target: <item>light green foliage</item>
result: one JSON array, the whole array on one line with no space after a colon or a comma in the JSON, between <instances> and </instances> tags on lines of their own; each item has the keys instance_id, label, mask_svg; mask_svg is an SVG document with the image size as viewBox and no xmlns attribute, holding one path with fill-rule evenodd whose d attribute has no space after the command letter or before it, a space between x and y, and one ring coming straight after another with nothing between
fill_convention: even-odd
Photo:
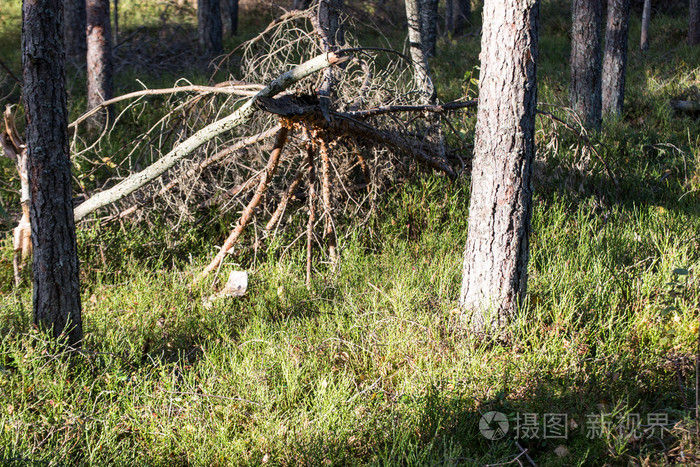
<instances>
[{"instance_id":1,"label":"light green foliage","mask_svg":"<svg viewBox=\"0 0 700 467\"><path fill-rule=\"evenodd\" d=\"M498 409L513 419L519 413L565 413L576 423L567 440L517 440L539 465L573 465L683 462L678 455L698 455L691 410L694 403L694 360L700 314L699 123L693 116L674 115L664 103L699 86L698 53L682 44L686 18L658 16L652 22L651 49L645 57L631 48L626 118L603 127L598 148L621 182L618 193L601 165L568 131L540 118L537 133L538 152L528 300L504 343L479 341L462 330L462 313L456 309L468 215L469 177L451 184L441 176L425 176L400 184L382 197L371 220L360 228L344 220L340 268L333 273L317 259L312 291L304 287L305 251L282 234L256 251L245 247L223 266L220 276L240 267L252 272L247 296L223 300L206 309L202 300L212 293L207 283L190 291L191 278L206 264L234 220L227 216L211 224L183 224L179 230L126 227L84 227L79 231L86 338L82 349L61 353L31 326L31 293L27 285L12 289L11 240L3 238L0 259L0 461L22 465L30 460L55 465L385 465L477 465L510 461L521 452L511 434L501 441L487 441L479 432L480 413ZM541 61L540 102L566 104L568 10L545 7ZM441 94L457 98L475 77L478 37L441 44L432 65ZM673 423L660 442L648 437L637 443L611 429L594 439L586 438L586 415L604 412L619 415L665 412ZM474 117L454 115L453 122L470 142ZM121 1L122 8L133 11L133 27L146 19L142 3ZM570 450L562 459L553 451L562 443ZM639 20L634 19L631 34L638 34Z\"/></svg>"}]
</instances>

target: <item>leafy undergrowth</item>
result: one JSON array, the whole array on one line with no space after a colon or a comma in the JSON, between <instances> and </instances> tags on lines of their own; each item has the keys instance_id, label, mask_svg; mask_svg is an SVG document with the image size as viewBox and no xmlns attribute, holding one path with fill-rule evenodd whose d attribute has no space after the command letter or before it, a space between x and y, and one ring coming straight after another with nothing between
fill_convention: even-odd
<instances>
[{"instance_id":1,"label":"leafy undergrowth","mask_svg":"<svg viewBox=\"0 0 700 467\"><path fill-rule=\"evenodd\" d=\"M208 283L191 290L190 282L211 257L232 219L171 229L83 226L78 233L82 270L85 340L81 349L62 352L31 325L31 292L26 284L12 289L11 240L3 239L0 264L0 463L10 465L473 465L535 461L539 465L641 465L692 464L700 457L695 422L695 356L700 316L699 125L695 115L673 115L667 99L691 97L699 85L697 50L679 44L686 18L657 15L652 22L652 48L645 57L631 48L625 119L606 123L597 148L620 182L617 190L602 164L571 135L545 118L538 121L536 183L528 299L504 340L481 342L464 330L465 317L457 307L468 215L469 178L453 183L433 174L402 183L384 196L368 224L344 226L340 267L332 272L319 252L312 291L304 287L305 252L283 237L230 258L218 274L224 279L232 269L250 270L248 295L203 305L212 290ZM566 104L568 11L556 11L557 2L543 5L540 102ZM457 41L442 39L434 67L441 93L451 98L474 88L473 77L479 38L475 35ZM503 413L509 424L504 438L490 441L493 431L479 429L484 415L494 428L493 411ZM469 140L474 117L455 117L453 122ZM639 19L633 19L632 36L638 37Z\"/></svg>"}]
</instances>

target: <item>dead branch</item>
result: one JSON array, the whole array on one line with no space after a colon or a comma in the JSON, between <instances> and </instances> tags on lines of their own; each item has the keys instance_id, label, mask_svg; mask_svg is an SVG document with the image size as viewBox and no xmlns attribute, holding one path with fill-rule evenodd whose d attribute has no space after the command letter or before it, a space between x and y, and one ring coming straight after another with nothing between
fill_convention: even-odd
<instances>
[{"instance_id":1,"label":"dead branch","mask_svg":"<svg viewBox=\"0 0 700 467\"><path fill-rule=\"evenodd\" d=\"M262 174L255 194L242 213L240 218L236 226L227 239L215 257L211 262L195 279L193 283L195 284L204 278L210 273L216 269L240 236L245 228L251 220L254 211L260 203L265 192L278 166L281 154L287 139L289 128L283 125L277 134L276 140L265 170Z\"/></svg>"},{"instance_id":2,"label":"dead branch","mask_svg":"<svg viewBox=\"0 0 700 467\"><path fill-rule=\"evenodd\" d=\"M330 188L330 176L329 143L324 134L317 138L321 162L322 176L321 186L322 190L322 201L325 220L324 234L323 237L328 243L329 255L332 265L336 263L336 253L335 234L332 215L332 210Z\"/></svg>"},{"instance_id":3,"label":"dead branch","mask_svg":"<svg viewBox=\"0 0 700 467\"><path fill-rule=\"evenodd\" d=\"M313 228L315 220L315 200L316 196L315 189L316 178L314 162L313 158L314 154L310 138L307 146L308 186L308 201L309 213L307 225L307 253L306 276L306 286L309 290L311 286L312 272L313 233Z\"/></svg>"},{"instance_id":4,"label":"dead branch","mask_svg":"<svg viewBox=\"0 0 700 467\"><path fill-rule=\"evenodd\" d=\"M132 214L142 207L152 202L158 197L162 196L171 190L183 180L186 180L196 175L199 171L203 170L242 149L272 136L280 130L280 125L276 125L268 130L240 141L220 151L201 162L194 168L189 169L184 175L170 182L156 193L148 197L147 199L124 210L118 214L105 220L107 222L117 219L122 219ZM241 188L234 196L243 190Z\"/></svg>"},{"instance_id":5,"label":"dead branch","mask_svg":"<svg viewBox=\"0 0 700 467\"><path fill-rule=\"evenodd\" d=\"M602 157L588 137L570 124L562 119L556 116L550 112L539 109L537 109L537 113L543 115L560 124L571 131L593 151L596 157L603 165L606 171L613 182L617 190L620 191L619 183L614 173L607 163Z\"/></svg>"},{"instance_id":6,"label":"dead branch","mask_svg":"<svg viewBox=\"0 0 700 467\"><path fill-rule=\"evenodd\" d=\"M255 112L257 108L255 104L260 97L271 97L281 92L300 80L325 68L342 62L348 58L327 52L297 66L291 70L283 74L269 84L230 115L203 128L181 143L160 159L147 168L128 177L112 188L94 195L76 208L74 212L76 222L98 209L121 199L154 180L205 143L219 135L236 127L248 121Z\"/></svg>"},{"instance_id":7,"label":"dead branch","mask_svg":"<svg viewBox=\"0 0 700 467\"><path fill-rule=\"evenodd\" d=\"M194 92L202 94L210 94L214 93L231 95L246 96L255 96L263 87L262 85L248 84L234 85L227 83L223 83L223 85L212 86L192 85L160 89L146 89L137 91L113 98L103 102L96 107L84 113L68 126L69 129L74 128L81 123L89 118L102 109L112 105L116 103L145 96L164 95L187 92Z\"/></svg>"},{"instance_id":8,"label":"dead branch","mask_svg":"<svg viewBox=\"0 0 700 467\"><path fill-rule=\"evenodd\" d=\"M293 197L303 178L304 172L303 168L300 168L295 175L285 193L283 194L278 206L272 215L265 227L265 231L268 232L274 228L285 212L289 200Z\"/></svg>"}]
</instances>

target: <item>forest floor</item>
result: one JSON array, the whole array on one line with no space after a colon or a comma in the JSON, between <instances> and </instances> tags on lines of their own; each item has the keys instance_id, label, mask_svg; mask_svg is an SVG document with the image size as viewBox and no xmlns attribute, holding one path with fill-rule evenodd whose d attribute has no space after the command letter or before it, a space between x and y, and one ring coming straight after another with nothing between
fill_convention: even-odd
<instances>
[{"instance_id":1,"label":"forest floor","mask_svg":"<svg viewBox=\"0 0 700 467\"><path fill-rule=\"evenodd\" d=\"M676 114L669 106L669 99L699 99L700 49L685 45L686 15L682 13L652 15L650 51L638 52L639 14L634 12L631 24L625 118L605 123L596 146L621 183L618 191L596 159L586 159L579 140L544 117L537 121L538 148L528 298L508 333L507 342L483 342L462 329L463 317L457 307L468 215L469 179L465 176L454 182L436 173L401 181L383 195L367 224L344 224L339 266L334 272L320 261L310 291L305 286L306 252L301 245L286 249L283 241L234 255L222 266L222 277L235 268L250 271L248 294L203 305L211 290L207 283L191 290L191 280L210 260L235 217L231 213L215 227L191 223L180 227L84 224L78 227L85 339L81 349L61 352L32 326L30 281L13 287L11 231L15 221L18 181L10 161L0 159L0 213L3 217L0 259L0 465L659 465L700 463L696 411L700 300L700 123L697 114ZM539 102L565 106L568 98L569 2L545 1L542 9ZM441 38L432 64L440 96L447 100L463 95L478 56L479 9L466 38ZM116 95L139 88L136 77L152 87L169 87L180 75L205 84L205 71L176 68L177 59L166 71L121 67ZM0 60L19 74L19 8L11 0L0 0ZM157 28L167 4L121 0L123 37L140 28ZM492 421L493 411L504 414L509 426L503 438L492 441L480 420ZM71 116L79 115L85 100L80 76L69 75ZM243 13L241 37L251 37L265 26L270 16ZM17 92L8 76L0 84L4 103L17 103ZM385 32L402 49L401 21ZM454 120L472 140L473 116ZM192 26L194 15L186 12L176 19Z\"/></svg>"}]
</instances>

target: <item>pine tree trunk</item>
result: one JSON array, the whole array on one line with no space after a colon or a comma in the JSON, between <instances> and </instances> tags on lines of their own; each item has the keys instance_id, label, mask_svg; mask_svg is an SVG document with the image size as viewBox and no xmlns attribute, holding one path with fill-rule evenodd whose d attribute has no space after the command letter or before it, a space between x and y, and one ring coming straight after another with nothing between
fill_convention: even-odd
<instances>
[{"instance_id":1,"label":"pine tree trunk","mask_svg":"<svg viewBox=\"0 0 700 467\"><path fill-rule=\"evenodd\" d=\"M620 117L623 111L628 41L628 32L630 5L630 0L608 0L608 9L602 77L602 114Z\"/></svg>"},{"instance_id":2,"label":"pine tree trunk","mask_svg":"<svg viewBox=\"0 0 700 467\"><path fill-rule=\"evenodd\" d=\"M429 104L434 102L435 96L435 91L430 74L430 70L426 55L421 27L420 0L406 0L405 3L408 26L408 38L411 58L413 62L414 72L414 78L417 88L421 94L419 101L422 104Z\"/></svg>"},{"instance_id":3,"label":"pine tree trunk","mask_svg":"<svg viewBox=\"0 0 700 467\"><path fill-rule=\"evenodd\" d=\"M642 16L641 32L640 41L640 48L642 52L646 52L649 47L649 30L651 10L651 0L645 0L644 2Z\"/></svg>"},{"instance_id":4,"label":"pine tree trunk","mask_svg":"<svg viewBox=\"0 0 700 467\"><path fill-rule=\"evenodd\" d=\"M453 35L458 36L463 35L466 24L471 21L471 4L470 0L454 0L453 29Z\"/></svg>"},{"instance_id":5,"label":"pine tree trunk","mask_svg":"<svg viewBox=\"0 0 700 467\"><path fill-rule=\"evenodd\" d=\"M466 311L472 311L471 330L478 333L492 330L496 332L505 327L517 311L526 294L530 226L532 207L532 170L535 151L534 144L535 117L537 100L536 69L538 42L539 2L531 0L484 0L479 101L475 138L468 234L464 258L463 280L459 303Z\"/></svg>"},{"instance_id":6,"label":"pine tree trunk","mask_svg":"<svg viewBox=\"0 0 700 467\"><path fill-rule=\"evenodd\" d=\"M424 54L428 57L434 56L436 52L437 31L438 11L438 0L418 0L419 5L420 19L421 24L420 27L423 38Z\"/></svg>"},{"instance_id":7,"label":"pine tree trunk","mask_svg":"<svg viewBox=\"0 0 700 467\"><path fill-rule=\"evenodd\" d=\"M294 0L293 7L293 9L298 10L303 10L308 9L311 4L311 0Z\"/></svg>"},{"instance_id":8,"label":"pine tree trunk","mask_svg":"<svg viewBox=\"0 0 700 467\"><path fill-rule=\"evenodd\" d=\"M689 19L688 42L691 45L696 45L700 44L700 0L690 0L689 5Z\"/></svg>"},{"instance_id":9,"label":"pine tree trunk","mask_svg":"<svg viewBox=\"0 0 700 467\"><path fill-rule=\"evenodd\" d=\"M602 56L601 52L602 20L603 9L602 0L573 0L572 13L571 64L570 105L581 117L586 126L593 129L599 129L601 122L601 68Z\"/></svg>"},{"instance_id":10,"label":"pine tree trunk","mask_svg":"<svg viewBox=\"0 0 700 467\"><path fill-rule=\"evenodd\" d=\"M239 0L227 0L229 13L230 29L230 35L235 37L238 33L239 13Z\"/></svg>"},{"instance_id":11,"label":"pine tree trunk","mask_svg":"<svg viewBox=\"0 0 700 467\"><path fill-rule=\"evenodd\" d=\"M64 0L64 19L65 45L66 59L83 64L85 61L87 47L86 42L86 4L85 0Z\"/></svg>"},{"instance_id":12,"label":"pine tree trunk","mask_svg":"<svg viewBox=\"0 0 700 467\"><path fill-rule=\"evenodd\" d=\"M82 328L78 262L71 187L71 163L69 158L65 83L62 0L31 0L23 3L22 51L24 94L26 117L26 137L30 194L31 235L34 253L33 262L33 293L34 323L44 329L51 330L55 338L65 333L70 344L77 344L82 337Z\"/></svg>"},{"instance_id":13,"label":"pine tree trunk","mask_svg":"<svg viewBox=\"0 0 700 467\"><path fill-rule=\"evenodd\" d=\"M87 0L87 89L88 110L113 97L113 82L111 32L110 17L110 0ZM109 110L95 115L90 121L89 125L93 128L102 127L107 121L109 117Z\"/></svg>"},{"instance_id":14,"label":"pine tree trunk","mask_svg":"<svg viewBox=\"0 0 700 467\"><path fill-rule=\"evenodd\" d=\"M213 57L221 54L223 50L222 39L222 23L220 9L220 0L198 0L198 27L199 43L202 48L209 57Z\"/></svg>"},{"instance_id":15,"label":"pine tree trunk","mask_svg":"<svg viewBox=\"0 0 700 467\"><path fill-rule=\"evenodd\" d=\"M455 14L454 0L445 0L445 30L447 34L452 34L454 30L454 12Z\"/></svg>"}]
</instances>

